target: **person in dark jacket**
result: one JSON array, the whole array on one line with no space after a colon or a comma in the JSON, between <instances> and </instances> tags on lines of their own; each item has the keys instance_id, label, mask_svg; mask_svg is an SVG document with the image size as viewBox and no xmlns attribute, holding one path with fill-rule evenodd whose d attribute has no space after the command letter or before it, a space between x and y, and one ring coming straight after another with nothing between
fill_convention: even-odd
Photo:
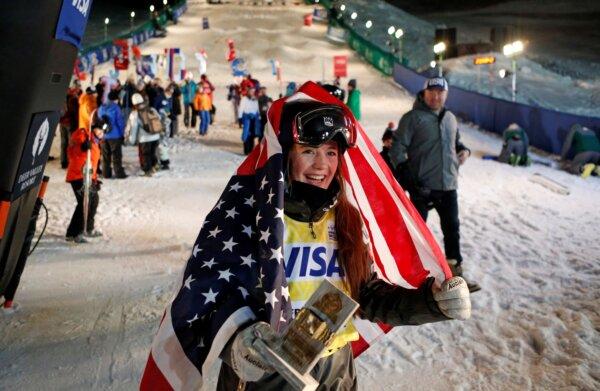
<instances>
[{"instance_id":1,"label":"person in dark jacket","mask_svg":"<svg viewBox=\"0 0 600 391\"><path fill-rule=\"evenodd\" d=\"M470 315L470 302L469 293L463 278L455 277L444 282L440 291L433 286L433 276L415 290L392 285L376 277L365 241L350 239L363 237L360 214L347 198L339 172L343 153L351 147L346 118L337 106L305 101L291 104L284 118L295 118L296 124L289 126L302 131L284 154L289 157L284 199L285 254L291 254L300 248L325 248L327 253L337 251L336 263L343 272L333 272L326 277L359 303L361 317L391 325L415 325L452 319L468 319ZM268 391L293 389L282 376L269 366L269 361L252 346L257 338L270 339L275 333L266 322L252 321L238 329L221 354L223 362L217 385L219 391L240 389ZM310 373L319 384L319 390L357 390L357 379L350 343L360 337L350 320L347 325L329 340L321 357ZM286 276L293 310L300 310L304 302L319 285L319 278L307 278L297 266ZM348 216L345 226L337 224L338 216ZM347 247L349 239L353 244ZM340 227L346 230L343 234Z\"/></svg>"},{"instance_id":2,"label":"person in dark jacket","mask_svg":"<svg viewBox=\"0 0 600 391\"><path fill-rule=\"evenodd\" d=\"M169 135L171 138L176 136L178 132L178 117L182 114L182 110L181 99L182 93L180 87L174 81L169 86L168 91L171 96L172 102L172 110L170 114L171 123Z\"/></svg>"},{"instance_id":3,"label":"person in dark jacket","mask_svg":"<svg viewBox=\"0 0 600 391\"><path fill-rule=\"evenodd\" d=\"M358 121L361 119L361 92L357 87L357 83L356 79L350 79L347 86L348 94L346 105L348 106Z\"/></svg>"},{"instance_id":4,"label":"person in dark jacket","mask_svg":"<svg viewBox=\"0 0 600 391\"><path fill-rule=\"evenodd\" d=\"M594 175L600 176L600 138L592 129L576 124L571 127L564 142L561 154L564 169L573 174L580 175L585 178L593 174ZM573 157L571 161L567 159L572 155Z\"/></svg>"},{"instance_id":5,"label":"person in dark jacket","mask_svg":"<svg viewBox=\"0 0 600 391\"><path fill-rule=\"evenodd\" d=\"M462 276L462 255L460 249L459 218L457 194L458 169L470 155L470 150L461 143L456 117L444 107L448 92L448 83L443 77L436 77L427 80L423 89L417 96L412 110L403 116L395 133L390 153L390 159L399 182L410 194L411 200L423 219L427 219L429 210L435 209L439 216L444 239L445 254L454 275ZM481 289L476 283L469 283L472 292Z\"/></svg>"},{"instance_id":6,"label":"person in dark jacket","mask_svg":"<svg viewBox=\"0 0 600 391\"><path fill-rule=\"evenodd\" d=\"M267 112L270 106L273 101L272 98L267 95L266 87L262 86L264 87L260 87L258 95L258 102L260 114L261 126L261 135L264 135L265 128L267 121ZM259 143L262 138L263 137L259 137Z\"/></svg>"},{"instance_id":7,"label":"person in dark jacket","mask_svg":"<svg viewBox=\"0 0 600 391\"><path fill-rule=\"evenodd\" d=\"M119 105L118 104L119 95L117 91L111 91L108 95L108 99L107 103L102 105L98 110L98 117L108 123L108 130L104 136L104 140L102 143L102 170L104 178L112 178L113 173L112 169L114 165L115 178L120 179L128 178L122 164L122 148L124 137L125 122Z\"/></svg>"},{"instance_id":8,"label":"person in dark jacket","mask_svg":"<svg viewBox=\"0 0 600 391\"><path fill-rule=\"evenodd\" d=\"M394 130L390 128L391 124L393 128L393 123L391 122L385 130L382 136L382 149L379 153L388 166L393 173L394 170L389 155L391 146L393 141Z\"/></svg>"}]
</instances>

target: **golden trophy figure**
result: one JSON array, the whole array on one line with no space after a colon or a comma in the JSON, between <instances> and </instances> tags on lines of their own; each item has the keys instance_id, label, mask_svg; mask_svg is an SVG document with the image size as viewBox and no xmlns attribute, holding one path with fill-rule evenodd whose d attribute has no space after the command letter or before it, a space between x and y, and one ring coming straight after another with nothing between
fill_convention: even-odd
<instances>
[{"instance_id":1,"label":"golden trophy figure","mask_svg":"<svg viewBox=\"0 0 600 391\"><path fill-rule=\"evenodd\" d=\"M319 359L336 332L342 328L358 308L358 304L345 293L327 280L326 279L312 295L284 333L275 343L267 345L265 341L257 339L254 344L255 348L269 360L269 364L278 372L297 390L308 391L315 390L319 384L311 377L309 373Z\"/></svg>"}]
</instances>

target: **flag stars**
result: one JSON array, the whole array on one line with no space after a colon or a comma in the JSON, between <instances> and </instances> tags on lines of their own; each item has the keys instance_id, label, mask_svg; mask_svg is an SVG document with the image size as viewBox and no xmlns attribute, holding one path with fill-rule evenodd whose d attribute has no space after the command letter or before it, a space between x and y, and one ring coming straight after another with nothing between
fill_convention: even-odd
<instances>
[{"instance_id":1,"label":"flag stars","mask_svg":"<svg viewBox=\"0 0 600 391\"><path fill-rule=\"evenodd\" d=\"M221 231L217 225L214 230L208 232L211 234L207 237L209 238L214 237L212 238L216 238L216 237L218 233L222 232L222 229Z\"/></svg>"},{"instance_id":2,"label":"flag stars","mask_svg":"<svg viewBox=\"0 0 600 391\"><path fill-rule=\"evenodd\" d=\"M212 259L211 257L210 261L207 261L203 263L202 268L205 267L206 267L210 270L215 264L216 263L213 257Z\"/></svg>"},{"instance_id":3,"label":"flag stars","mask_svg":"<svg viewBox=\"0 0 600 391\"><path fill-rule=\"evenodd\" d=\"M268 198L266 203L269 204L271 204L273 196L275 195L272 190L273 189L271 189L268 194L267 196Z\"/></svg>"},{"instance_id":4,"label":"flag stars","mask_svg":"<svg viewBox=\"0 0 600 391\"><path fill-rule=\"evenodd\" d=\"M240 286L239 288L238 286L238 289L241 293L243 297L243 299L247 299L246 298L249 294L247 290L247 289L243 288L245 287Z\"/></svg>"},{"instance_id":5,"label":"flag stars","mask_svg":"<svg viewBox=\"0 0 600 391\"><path fill-rule=\"evenodd\" d=\"M254 206L255 200L254 195L252 195L248 198L246 198L244 204L249 206L252 207Z\"/></svg>"},{"instance_id":6,"label":"flag stars","mask_svg":"<svg viewBox=\"0 0 600 391\"><path fill-rule=\"evenodd\" d=\"M184 283L184 285L187 289L191 290L191 283L196 280L192 277L191 273L187 278Z\"/></svg>"},{"instance_id":7,"label":"flag stars","mask_svg":"<svg viewBox=\"0 0 600 391\"><path fill-rule=\"evenodd\" d=\"M234 275L234 274L230 272L230 269L227 269L223 271L218 271L219 275L218 279L225 279L228 283L230 278L230 277Z\"/></svg>"},{"instance_id":8,"label":"flag stars","mask_svg":"<svg viewBox=\"0 0 600 391\"><path fill-rule=\"evenodd\" d=\"M198 253L199 252L203 250L198 246L200 245L196 244L193 249L193 257L196 258Z\"/></svg>"},{"instance_id":9,"label":"flag stars","mask_svg":"<svg viewBox=\"0 0 600 391\"><path fill-rule=\"evenodd\" d=\"M270 229L268 228L265 230L260 230L261 234L259 235L261 236L259 241L263 241L266 243L268 243L268 240L271 234L270 233Z\"/></svg>"},{"instance_id":10,"label":"flag stars","mask_svg":"<svg viewBox=\"0 0 600 391\"><path fill-rule=\"evenodd\" d=\"M205 347L204 340L205 339L201 338L199 344L196 346L199 348L201 348Z\"/></svg>"},{"instance_id":11,"label":"flag stars","mask_svg":"<svg viewBox=\"0 0 600 391\"><path fill-rule=\"evenodd\" d=\"M282 286L281 289L281 294L282 298L283 298L287 301L289 301L290 294L289 293L289 287L285 286L286 287Z\"/></svg>"},{"instance_id":12,"label":"flag stars","mask_svg":"<svg viewBox=\"0 0 600 391\"><path fill-rule=\"evenodd\" d=\"M284 219L284 209L282 208L275 208L276 212L275 216L273 217L276 219L281 219L282 223Z\"/></svg>"},{"instance_id":13,"label":"flag stars","mask_svg":"<svg viewBox=\"0 0 600 391\"><path fill-rule=\"evenodd\" d=\"M192 319L186 320L186 321L189 325L190 329L192 327L193 323L194 322L198 320L199 318L197 312Z\"/></svg>"},{"instance_id":14,"label":"flag stars","mask_svg":"<svg viewBox=\"0 0 600 391\"><path fill-rule=\"evenodd\" d=\"M218 293L219 292L213 292L211 287L210 289L209 287L209 291L204 293L203 291L202 295L206 297L204 305L205 304L207 304L210 302L216 303L216 297Z\"/></svg>"},{"instance_id":15,"label":"flag stars","mask_svg":"<svg viewBox=\"0 0 600 391\"><path fill-rule=\"evenodd\" d=\"M240 189L244 187L238 184L240 183L235 182L237 183L232 184L230 187L230 191L234 191L236 192Z\"/></svg>"},{"instance_id":16,"label":"flag stars","mask_svg":"<svg viewBox=\"0 0 600 391\"><path fill-rule=\"evenodd\" d=\"M222 200L219 200L217 204L214 208L215 209L220 209L220 207L226 202Z\"/></svg>"},{"instance_id":17,"label":"flag stars","mask_svg":"<svg viewBox=\"0 0 600 391\"><path fill-rule=\"evenodd\" d=\"M265 292L266 299L265 300L265 304L271 304L274 309L275 307L275 303L279 301L276 296L276 289L274 289L271 293Z\"/></svg>"},{"instance_id":18,"label":"flag stars","mask_svg":"<svg viewBox=\"0 0 600 391\"><path fill-rule=\"evenodd\" d=\"M272 256L269 258L275 260L280 263L283 258L282 247L280 246L277 248L271 249L272 253Z\"/></svg>"},{"instance_id":19,"label":"flag stars","mask_svg":"<svg viewBox=\"0 0 600 391\"><path fill-rule=\"evenodd\" d=\"M232 209L226 210L226 218L230 218L235 219L235 216L239 214L236 210L234 206Z\"/></svg>"},{"instance_id":20,"label":"flag stars","mask_svg":"<svg viewBox=\"0 0 600 391\"><path fill-rule=\"evenodd\" d=\"M223 241L223 246L224 244L223 251L228 250L232 252L233 252L233 247L238 244L237 243L233 241L233 237L232 237L227 241Z\"/></svg>"},{"instance_id":21,"label":"flag stars","mask_svg":"<svg viewBox=\"0 0 600 391\"><path fill-rule=\"evenodd\" d=\"M251 225L245 226L247 225L242 224L243 230L242 228L242 232L248 235L248 237L251 237L253 233L253 231Z\"/></svg>"},{"instance_id":22,"label":"flag stars","mask_svg":"<svg viewBox=\"0 0 600 391\"><path fill-rule=\"evenodd\" d=\"M256 223L258 226L258 223L262 217L260 214L260 212L258 212L256 216Z\"/></svg>"},{"instance_id":23,"label":"flag stars","mask_svg":"<svg viewBox=\"0 0 600 391\"><path fill-rule=\"evenodd\" d=\"M263 190L266 185L268 184L268 181L266 177L267 176L263 177L262 182L261 180L260 190Z\"/></svg>"},{"instance_id":24,"label":"flag stars","mask_svg":"<svg viewBox=\"0 0 600 391\"><path fill-rule=\"evenodd\" d=\"M247 255L249 256L243 256L241 257L242 261L242 265L247 265L245 266L251 267L252 263L253 263L257 262L251 257L251 254Z\"/></svg>"},{"instance_id":25,"label":"flag stars","mask_svg":"<svg viewBox=\"0 0 600 391\"><path fill-rule=\"evenodd\" d=\"M280 176L281 175L278 181L279 182L283 183L284 181L284 176L283 172L280 172Z\"/></svg>"}]
</instances>

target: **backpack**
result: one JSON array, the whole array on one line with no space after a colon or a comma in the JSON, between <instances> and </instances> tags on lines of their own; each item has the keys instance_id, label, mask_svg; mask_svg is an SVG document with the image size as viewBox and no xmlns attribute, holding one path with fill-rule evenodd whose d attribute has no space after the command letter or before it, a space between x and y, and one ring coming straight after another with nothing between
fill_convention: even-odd
<instances>
[{"instance_id":1,"label":"backpack","mask_svg":"<svg viewBox=\"0 0 600 391\"><path fill-rule=\"evenodd\" d=\"M164 128L161 119L160 115L154 110L150 108L146 108L139 111L139 116L142 123L142 126L145 131L150 134L158 134L164 132Z\"/></svg>"}]
</instances>

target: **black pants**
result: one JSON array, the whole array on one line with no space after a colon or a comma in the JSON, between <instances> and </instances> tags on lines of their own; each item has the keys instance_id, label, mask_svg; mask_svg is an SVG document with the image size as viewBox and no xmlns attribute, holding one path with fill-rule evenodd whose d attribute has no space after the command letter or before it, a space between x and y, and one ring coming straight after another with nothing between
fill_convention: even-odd
<instances>
[{"instance_id":1,"label":"black pants","mask_svg":"<svg viewBox=\"0 0 600 391\"><path fill-rule=\"evenodd\" d=\"M186 127L190 127L195 128L196 126L196 118L198 114L196 110L194 108L192 103L188 103L190 104L184 105L184 123ZM191 113L191 118L190 116Z\"/></svg>"},{"instance_id":2,"label":"black pants","mask_svg":"<svg viewBox=\"0 0 600 391\"><path fill-rule=\"evenodd\" d=\"M267 116L266 113L261 113L260 117L261 119L261 133L263 136L264 137L267 120Z\"/></svg>"},{"instance_id":3,"label":"black pants","mask_svg":"<svg viewBox=\"0 0 600 391\"><path fill-rule=\"evenodd\" d=\"M122 152L123 138L119 138L117 139L103 140L101 149L102 153L102 162L103 176L106 178L112 178L112 167L113 165L116 177L124 177L125 173L124 169L122 165Z\"/></svg>"},{"instance_id":4,"label":"black pants","mask_svg":"<svg viewBox=\"0 0 600 391\"><path fill-rule=\"evenodd\" d=\"M32 242L35 236L36 224L40 212L42 201L39 197L36 201L32 214L25 239L16 265L10 280L3 294L5 300L10 301L14 299L26 262L28 258Z\"/></svg>"},{"instance_id":5,"label":"black pants","mask_svg":"<svg viewBox=\"0 0 600 391\"><path fill-rule=\"evenodd\" d=\"M426 197L420 194L415 194L416 191L411 192L411 200L419 213L426 222L429 209L435 209L440 217L441 228L444 236L444 240L445 254L447 259L455 259L458 263L462 263L462 257L460 251L460 237L459 226L460 226L458 209L457 194L456 190L442 191L432 190L430 194Z\"/></svg>"},{"instance_id":6,"label":"black pants","mask_svg":"<svg viewBox=\"0 0 600 391\"><path fill-rule=\"evenodd\" d=\"M69 140L71 135L71 131L70 127L65 126L61 124L60 126L61 148L60 158L61 162L61 167L66 169L68 166L68 160L67 149L69 144Z\"/></svg>"},{"instance_id":7,"label":"black pants","mask_svg":"<svg viewBox=\"0 0 600 391\"><path fill-rule=\"evenodd\" d=\"M66 236L73 237L83 233L84 227L83 196L84 187L83 184L83 180L78 180L70 182L77 201L77 205L74 212L67 230ZM95 216L99 201L99 194L98 196L99 186L96 184L92 184L90 191L89 210L87 222L87 230L90 231L94 229Z\"/></svg>"},{"instance_id":8,"label":"black pants","mask_svg":"<svg viewBox=\"0 0 600 391\"><path fill-rule=\"evenodd\" d=\"M249 133L246 139L243 144L244 144L244 154L247 155L253 150L255 143L255 137L256 139L255 130L255 125L256 117L250 120L249 130Z\"/></svg>"},{"instance_id":9,"label":"black pants","mask_svg":"<svg viewBox=\"0 0 600 391\"><path fill-rule=\"evenodd\" d=\"M140 162L142 170L146 173L150 171L154 166L158 164L157 153L157 149L159 141L154 141L150 142L138 143L138 150Z\"/></svg>"}]
</instances>

